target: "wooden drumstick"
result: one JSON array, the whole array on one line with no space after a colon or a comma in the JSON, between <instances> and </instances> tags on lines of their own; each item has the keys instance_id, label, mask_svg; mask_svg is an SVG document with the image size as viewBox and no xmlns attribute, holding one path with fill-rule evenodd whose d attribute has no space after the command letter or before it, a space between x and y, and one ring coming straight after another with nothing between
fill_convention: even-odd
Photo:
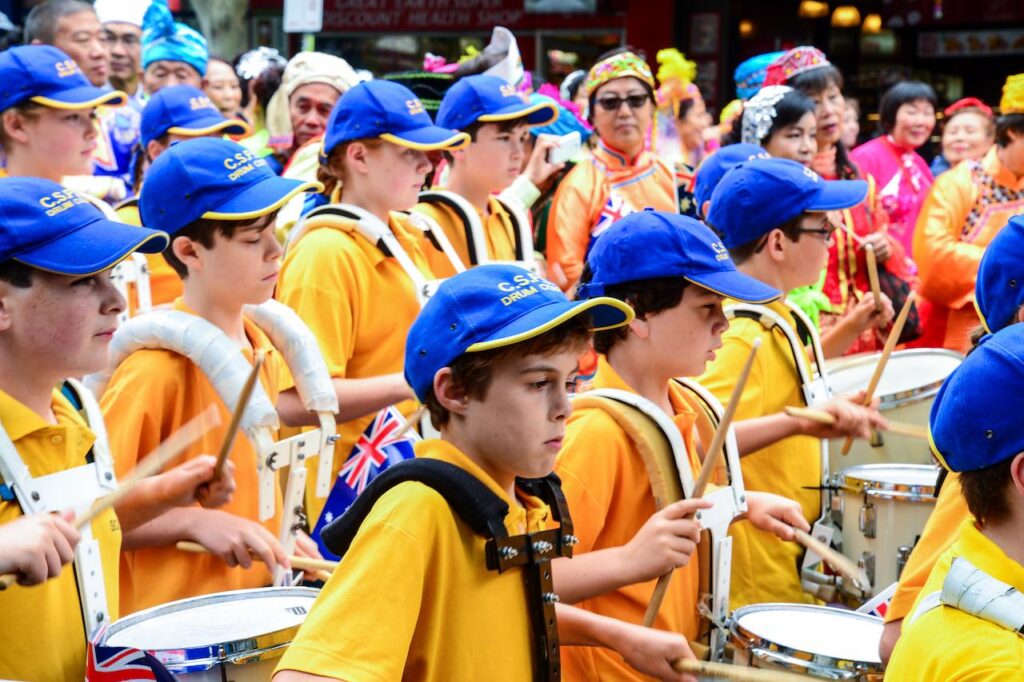
<instances>
[{"instance_id":1,"label":"wooden drumstick","mask_svg":"<svg viewBox=\"0 0 1024 682\"><path fill-rule=\"evenodd\" d=\"M733 682L806 682L807 678L803 676L784 672L733 665L688 659L676 659L670 664L676 672L692 673L702 679L706 678L726 680Z\"/></svg>"},{"instance_id":2,"label":"wooden drumstick","mask_svg":"<svg viewBox=\"0 0 1024 682\"><path fill-rule=\"evenodd\" d=\"M396 440L409 431L415 428L416 425L427 411L426 405L421 405L406 419L406 423L397 430L391 439Z\"/></svg>"},{"instance_id":3,"label":"wooden drumstick","mask_svg":"<svg viewBox=\"0 0 1024 682\"><path fill-rule=\"evenodd\" d=\"M187 422L153 450L142 458L134 469L111 494L96 500L86 512L74 520L74 526L79 530L93 521L97 516L115 505L136 488L142 480L161 471L166 464L182 454L182 452L220 423L219 413L215 405L210 405L207 409ZM4 590L17 582L17 574L0 575L0 591Z\"/></svg>"},{"instance_id":4,"label":"wooden drumstick","mask_svg":"<svg viewBox=\"0 0 1024 682\"><path fill-rule=\"evenodd\" d=\"M870 581L865 571L847 557L837 552L827 545L804 531L794 527L795 540L806 548L818 554L826 563L861 590L866 591L870 589Z\"/></svg>"},{"instance_id":5,"label":"wooden drumstick","mask_svg":"<svg viewBox=\"0 0 1024 682\"><path fill-rule=\"evenodd\" d=\"M822 410L790 406L786 406L783 411L790 416L806 419L828 425L833 425L837 422L835 416ZM903 422L889 421L887 431L897 435L924 440L928 439L928 428L919 425Z\"/></svg>"},{"instance_id":6,"label":"wooden drumstick","mask_svg":"<svg viewBox=\"0 0 1024 682\"><path fill-rule=\"evenodd\" d=\"M893 325L885 344L879 360L866 390L863 405L867 406L871 404L874 394L886 365L897 343L907 319L910 308L913 304L916 296L915 292L911 291ZM853 442L853 436L848 436L840 452L844 456L848 454Z\"/></svg>"},{"instance_id":7,"label":"wooden drumstick","mask_svg":"<svg viewBox=\"0 0 1024 682\"><path fill-rule=\"evenodd\" d=\"M741 371L720 422L712 438L711 444L705 454L705 458L694 487L691 499L701 498L714 471L724 460L724 443L758 350L761 345L761 338L755 338L747 359ZM659 577L645 613L643 624L647 627L651 627L664 599L674 570L670 571Z\"/></svg>"},{"instance_id":8,"label":"wooden drumstick","mask_svg":"<svg viewBox=\"0 0 1024 682\"><path fill-rule=\"evenodd\" d=\"M250 400L263 363L265 359L265 352L260 350L255 353L253 364L240 393L216 461L214 480L220 479L223 473L223 468L232 448L236 436L245 410Z\"/></svg>"},{"instance_id":9,"label":"wooden drumstick","mask_svg":"<svg viewBox=\"0 0 1024 682\"><path fill-rule=\"evenodd\" d=\"M873 244L866 244L864 247L866 258L868 275L871 289L874 299L876 311L881 311L882 307L882 302L880 290L877 261Z\"/></svg>"},{"instance_id":10,"label":"wooden drumstick","mask_svg":"<svg viewBox=\"0 0 1024 682\"><path fill-rule=\"evenodd\" d=\"M325 580L330 577L330 573L338 567L339 562L292 555L288 557L292 568L316 573L318 577ZM184 552L210 554L210 550L198 543L187 541L180 541L175 544L177 549ZM253 554L254 559L262 561L260 556Z\"/></svg>"}]
</instances>

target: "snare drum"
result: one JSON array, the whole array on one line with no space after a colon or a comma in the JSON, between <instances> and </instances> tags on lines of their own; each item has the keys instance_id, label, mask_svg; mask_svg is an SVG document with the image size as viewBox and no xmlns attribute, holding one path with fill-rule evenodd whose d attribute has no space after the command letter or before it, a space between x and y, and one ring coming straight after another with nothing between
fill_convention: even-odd
<instances>
[{"instance_id":1,"label":"snare drum","mask_svg":"<svg viewBox=\"0 0 1024 682\"><path fill-rule=\"evenodd\" d=\"M843 553L866 569L873 588L867 593L856 591L859 598L871 597L896 582L934 507L936 482L940 470L938 466L903 464L870 464L844 469L837 477L838 495L833 498L835 509L842 518Z\"/></svg>"},{"instance_id":2,"label":"snare drum","mask_svg":"<svg viewBox=\"0 0 1024 682\"><path fill-rule=\"evenodd\" d=\"M940 349L918 349L894 352L888 361L875 392L880 401L879 410L888 419L927 427L931 406L938 391L946 377L961 364L963 356L956 352ZM855 440L849 455L844 457L840 451L845 439L830 440L829 445L830 472L834 473L851 466L870 463L901 462L920 464L931 464L933 460L927 441L888 433L877 433L871 441ZM879 353L847 359L830 372L829 381L834 395L855 393L866 389L880 357Z\"/></svg>"},{"instance_id":3,"label":"snare drum","mask_svg":"<svg viewBox=\"0 0 1024 682\"><path fill-rule=\"evenodd\" d=\"M734 646L734 663L755 668L787 670L822 679L880 682L885 674L877 651L884 623L880 618L835 608L798 604L773 603L751 605L735 610L730 625L731 640Z\"/></svg>"},{"instance_id":4,"label":"snare drum","mask_svg":"<svg viewBox=\"0 0 1024 682\"><path fill-rule=\"evenodd\" d=\"M129 647L146 651L162 662L175 677L192 682L268 682L278 661L298 630L319 592L315 589L298 587L273 587L219 593L172 602L141 611L112 623L99 645Z\"/></svg>"}]
</instances>

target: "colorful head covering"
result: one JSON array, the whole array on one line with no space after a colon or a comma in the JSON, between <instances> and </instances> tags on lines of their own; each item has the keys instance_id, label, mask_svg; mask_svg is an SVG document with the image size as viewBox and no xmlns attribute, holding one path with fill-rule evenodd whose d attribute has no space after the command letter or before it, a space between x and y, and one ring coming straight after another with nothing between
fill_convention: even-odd
<instances>
[{"instance_id":1,"label":"colorful head covering","mask_svg":"<svg viewBox=\"0 0 1024 682\"><path fill-rule=\"evenodd\" d=\"M588 73L585 85L587 96L592 96L599 87L612 80L627 77L633 77L638 79L649 86L653 92L656 87L654 77L649 66L643 58L632 52L627 51L613 55L595 64Z\"/></svg>"},{"instance_id":2,"label":"colorful head covering","mask_svg":"<svg viewBox=\"0 0 1024 682\"><path fill-rule=\"evenodd\" d=\"M114 23L128 23L142 28L144 16L152 0L96 0L94 7L101 24Z\"/></svg>"},{"instance_id":3,"label":"colorful head covering","mask_svg":"<svg viewBox=\"0 0 1024 682\"><path fill-rule=\"evenodd\" d=\"M764 85L785 85L792 78L802 73L818 68L829 66L830 64L825 54L817 48L812 46L800 46L786 52L767 67Z\"/></svg>"},{"instance_id":4,"label":"colorful head covering","mask_svg":"<svg viewBox=\"0 0 1024 682\"><path fill-rule=\"evenodd\" d=\"M776 106L789 92L793 92L793 88L783 85L771 85L763 88L744 105L741 129L741 141L746 144L760 145L770 130L777 115Z\"/></svg>"},{"instance_id":5,"label":"colorful head covering","mask_svg":"<svg viewBox=\"0 0 1024 682\"><path fill-rule=\"evenodd\" d=\"M586 141L593 133L593 127L586 121L582 112L573 102L565 100L560 97L560 89L550 84L543 84L537 92L530 95L531 101L551 101L559 108L559 116L555 121L545 126L532 127L529 132L535 137L544 134L561 136L574 132L579 132L582 141Z\"/></svg>"},{"instance_id":6,"label":"colorful head covering","mask_svg":"<svg viewBox=\"0 0 1024 682\"><path fill-rule=\"evenodd\" d=\"M991 108L978 98L972 97L967 97L959 100L949 105L943 112L946 118L950 118L956 113L964 109L976 109L989 117L993 117L993 112Z\"/></svg>"},{"instance_id":7,"label":"colorful head covering","mask_svg":"<svg viewBox=\"0 0 1024 682\"><path fill-rule=\"evenodd\" d=\"M674 48L659 50L656 56L659 66L657 74L657 78L661 85L657 92L657 99L659 107L671 106L673 113L678 112L679 104L684 101L700 98L701 94L698 88L693 82L697 73L697 63L686 59L684 54Z\"/></svg>"},{"instance_id":8,"label":"colorful head covering","mask_svg":"<svg viewBox=\"0 0 1024 682\"><path fill-rule=\"evenodd\" d=\"M301 86L316 83L329 85L343 94L359 82L359 78L348 62L339 57L321 52L300 52L289 61L282 76L281 84L268 103L265 119L267 128L270 134L272 146L291 147L293 131L289 111L289 98Z\"/></svg>"},{"instance_id":9,"label":"colorful head covering","mask_svg":"<svg viewBox=\"0 0 1024 682\"><path fill-rule=\"evenodd\" d=\"M734 99L725 106L720 113L719 120L720 125L731 125L734 119L742 115L744 106L744 102L740 99Z\"/></svg>"},{"instance_id":10,"label":"colorful head covering","mask_svg":"<svg viewBox=\"0 0 1024 682\"><path fill-rule=\"evenodd\" d=\"M740 64L734 72L734 80L736 87L736 96L742 100L750 99L764 84L768 68L770 64L784 55L785 51L777 51L758 55L750 58Z\"/></svg>"},{"instance_id":11,"label":"colorful head covering","mask_svg":"<svg viewBox=\"0 0 1024 682\"><path fill-rule=\"evenodd\" d=\"M1001 115L1014 114L1024 114L1024 73L1009 76L1006 81L1003 88L1000 104L1000 111Z\"/></svg>"},{"instance_id":12,"label":"colorful head covering","mask_svg":"<svg viewBox=\"0 0 1024 682\"><path fill-rule=\"evenodd\" d=\"M260 76L271 67L279 67L284 68L287 64L287 60L274 48L260 46L243 54L239 59L235 70L240 79L251 80Z\"/></svg>"},{"instance_id":13,"label":"colorful head covering","mask_svg":"<svg viewBox=\"0 0 1024 682\"><path fill-rule=\"evenodd\" d=\"M142 56L142 68L146 68L153 62L162 60L183 62L193 67L201 76L205 74L209 53L206 40L200 33L185 24L175 22L165 0L154 0L146 11L143 21Z\"/></svg>"}]
</instances>

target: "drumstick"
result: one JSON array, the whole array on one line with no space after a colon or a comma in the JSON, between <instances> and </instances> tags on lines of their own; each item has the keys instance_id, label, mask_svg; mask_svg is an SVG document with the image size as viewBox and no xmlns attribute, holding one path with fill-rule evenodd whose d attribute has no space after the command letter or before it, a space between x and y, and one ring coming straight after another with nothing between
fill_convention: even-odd
<instances>
[{"instance_id":1,"label":"drumstick","mask_svg":"<svg viewBox=\"0 0 1024 682\"><path fill-rule=\"evenodd\" d=\"M318 575L327 574L327 578L338 566L340 562L293 555L288 557L293 568L305 571L316 572ZM176 548L181 551L192 553L212 553L209 549L198 543L187 541L180 541L176 543ZM258 560L262 559L257 555L252 556Z\"/></svg>"},{"instance_id":2,"label":"drumstick","mask_svg":"<svg viewBox=\"0 0 1024 682\"><path fill-rule=\"evenodd\" d=\"M911 291L908 295L906 300L890 331L879 360L866 390L863 405L870 405L886 364L896 345L908 317L910 308L915 299L915 292ZM841 450L842 455L848 454L853 442L853 436L848 436Z\"/></svg>"},{"instance_id":3,"label":"drumstick","mask_svg":"<svg viewBox=\"0 0 1024 682\"><path fill-rule=\"evenodd\" d=\"M241 419L253 392L260 370L265 358L265 352L260 350L255 353L253 364L240 393L216 461L214 480L218 480L222 475L224 465L232 447L240 425Z\"/></svg>"},{"instance_id":4,"label":"drumstick","mask_svg":"<svg viewBox=\"0 0 1024 682\"><path fill-rule=\"evenodd\" d=\"M882 302L880 290L878 270L874 247L871 243L864 246L866 258L868 275L872 293L874 298L876 312L882 310Z\"/></svg>"},{"instance_id":5,"label":"drumstick","mask_svg":"<svg viewBox=\"0 0 1024 682\"><path fill-rule=\"evenodd\" d=\"M735 682L796 682L807 681L806 677L790 673L742 666L687 659L677 659L671 662L672 668L678 672L692 673L702 679L706 678L728 680Z\"/></svg>"},{"instance_id":6,"label":"drumstick","mask_svg":"<svg viewBox=\"0 0 1024 682\"><path fill-rule=\"evenodd\" d=\"M758 350L761 345L761 338L756 338L731 394L730 399L712 439L691 495L691 499L701 498L714 471L724 459L724 443ZM674 570L671 570L659 577L646 610L643 623L645 627L651 627L664 599Z\"/></svg>"},{"instance_id":7,"label":"drumstick","mask_svg":"<svg viewBox=\"0 0 1024 682\"><path fill-rule=\"evenodd\" d=\"M396 440L415 427L416 425L427 411L426 405L421 405L406 419L406 423L396 431L391 439Z\"/></svg>"},{"instance_id":8,"label":"drumstick","mask_svg":"<svg viewBox=\"0 0 1024 682\"><path fill-rule=\"evenodd\" d=\"M806 419L828 425L833 425L837 422L835 416L822 410L790 406L786 406L783 411L790 416ZM919 425L903 422L889 421L887 431L893 434L923 440L928 440L928 432L927 428Z\"/></svg>"},{"instance_id":9,"label":"drumstick","mask_svg":"<svg viewBox=\"0 0 1024 682\"><path fill-rule=\"evenodd\" d=\"M170 461L177 457L187 448L213 428L219 425L219 413L215 405L210 405L207 409L187 422L153 450L142 458L134 469L112 493L93 502L88 511L74 520L75 528L80 529L92 521L100 514L115 505L138 486L142 480L157 473ZM0 592L17 582L17 574L0 575Z\"/></svg>"},{"instance_id":10,"label":"drumstick","mask_svg":"<svg viewBox=\"0 0 1024 682\"><path fill-rule=\"evenodd\" d=\"M803 530L793 527L795 540L806 548L818 554L825 562L860 589L865 591L870 589L870 581L864 571L851 560L809 534Z\"/></svg>"}]
</instances>

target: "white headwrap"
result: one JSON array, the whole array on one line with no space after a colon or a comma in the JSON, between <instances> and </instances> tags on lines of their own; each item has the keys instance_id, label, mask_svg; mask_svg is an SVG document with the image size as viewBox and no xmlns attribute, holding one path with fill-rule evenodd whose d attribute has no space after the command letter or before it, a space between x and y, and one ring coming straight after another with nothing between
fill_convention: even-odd
<instances>
[{"instance_id":1,"label":"white headwrap","mask_svg":"<svg viewBox=\"0 0 1024 682\"><path fill-rule=\"evenodd\" d=\"M143 18L152 0L96 0L94 6L97 15L102 24L117 22L131 24L141 28L143 24Z\"/></svg>"},{"instance_id":2,"label":"white headwrap","mask_svg":"<svg viewBox=\"0 0 1024 682\"><path fill-rule=\"evenodd\" d=\"M271 144L290 147L293 132L289 112L289 99L296 89L304 85L320 83L333 87L343 94L359 82L359 78L348 62L339 57L319 52L301 52L293 57L288 63L283 73L281 85L272 97L268 104L265 120L271 139Z\"/></svg>"},{"instance_id":3,"label":"white headwrap","mask_svg":"<svg viewBox=\"0 0 1024 682\"><path fill-rule=\"evenodd\" d=\"M775 105L794 88L783 85L771 85L762 88L751 98L744 105L741 129L741 142L761 146L762 140L766 137L777 115Z\"/></svg>"}]
</instances>

